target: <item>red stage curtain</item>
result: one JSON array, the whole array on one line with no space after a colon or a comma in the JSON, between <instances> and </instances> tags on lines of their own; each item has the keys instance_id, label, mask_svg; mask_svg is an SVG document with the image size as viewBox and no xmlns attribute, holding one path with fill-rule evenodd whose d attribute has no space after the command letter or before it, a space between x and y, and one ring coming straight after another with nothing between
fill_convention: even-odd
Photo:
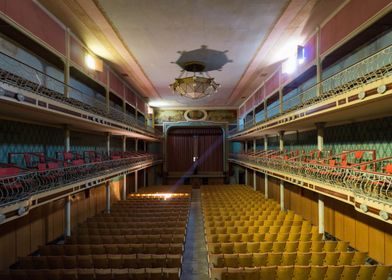
<instances>
[{"instance_id":1,"label":"red stage curtain","mask_svg":"<svg viewBox=\"0 0 392 280\"><path fill-rule=\"evenodd\" d=\"M207 128L203 127L179 127L170 129L167 136L167 167L169 172L184 172L189 171L193 173L192 169L193 161L193 156L198 156L197 169L198 173L209 172L223 172L223 134L221 129L216 127Z\"/></svg>"}]
</instances>

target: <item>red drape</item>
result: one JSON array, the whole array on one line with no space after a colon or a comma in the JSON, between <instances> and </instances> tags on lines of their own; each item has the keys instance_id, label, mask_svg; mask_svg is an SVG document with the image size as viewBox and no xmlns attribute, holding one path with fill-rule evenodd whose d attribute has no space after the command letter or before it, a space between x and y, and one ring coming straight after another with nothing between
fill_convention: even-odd
<instances>
[{"instance_id":1,"label":"red drape","mask_svg":"<svg viewBox=\"0 0 392 280\"><path fill-rule=\"evenodd\" d=\"M202 127L196 128L198 127L178 127L169 130L167 140L167 168L169 172L189 172L193 173L193 169L197 167L197 173L210 172L223 172L223 134L221 128L212 127L208 128ZM193 159L194 155L198 157L197 163L193 166Z\"/></svg>"}]
</instances>

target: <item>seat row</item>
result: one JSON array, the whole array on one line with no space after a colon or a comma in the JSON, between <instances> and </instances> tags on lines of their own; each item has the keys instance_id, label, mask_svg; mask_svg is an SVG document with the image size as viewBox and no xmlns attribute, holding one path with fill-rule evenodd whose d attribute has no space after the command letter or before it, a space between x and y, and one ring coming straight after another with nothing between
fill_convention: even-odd
<instances>
[{"instance_id":1,"label":"seat row","mask_svg":"<svg viewBox=\"0 0 392 280\"><path fill-rule=\"evenodd\" d=\"M318 228L305 223L304 225L288 226L287 225L283 226L234 226L212 227L208 227L204 230L207 235L212 234L230 234L241 233L239 234L246 233L286 233L318 233Z\"/></svg>"},{"instance_id":2,"label":"seat row","mask_svg":"<svg viewBox=\"0 0 392 280\"><path fill-rule=\"evenodd\" d=\"M17 269L59 269L66 268L64 269L83 268L135 268L158 267L181 268L182 258L180 254L161 254L163 255L155 254L130 254L128 255L88 255L66 256L32 256L20 258L16 266Z\"/></svg>"},{"instance_id":3,"label":"seat row","mask_svg":"<svg viewBox=\"0 0 392 280\"><path fill-rule=\"evenodd\" d=\"M264 241L273 242L277 241L281 242L294 241L322 241L322 234L314 233L241 233L243 234L237 233L231 234L214 234L206 235L206 239L207 243L214 243L221 242L219 243L238 242L260 242Z\"/></svg>"},{"instance_id":4,"label":"seat row","mask_svg":"<svg viewBox=\"0 0 392 280\"><path fill-rule=\"evenodd\" d=\"M180 227L185 228L186 226L186 222L86 222L78 225L78 228L108 228L112 229L119 228L129 228L127 229L136 228L165 228Z\"/></svg>"},{"instance_id":5,"label":"seat row","mask_svg":"<svg viewBox=\"0 0 392 280\"><path fill-rule=\"evenodd\" d=\"M327 266L270 266L246 268L210 268L210 276L211 280L237 280L241 279L254 280L287 280L291 279L296 280L384 280L388 278L391 267L380 265L376 266L372 265L361 265Z\"/></svg>"},{"instance_id":6,"label":"seat row","mask_svg":"<svg viewBox=\"0 0 392 280\"><path fill-rule=\"evenodd\" d=\"M164 217L145 217L141 216L135 217L131 217L121 216L117 217L105 215L100 215L102 216L97 216L90 218L87 219L87 222L110 222L115 223L120 222L135 223L139 223L143 222L144 223L165 222L177 222L186 223L187 221L187 217L170 216Z\"/></svg>"},{"instance_id":7,"label":"seat row","mask_svg":"<svg viewBox=\"0 0 392 280\"><path fill-rule=\"evenodd\" d=\"M132 213L142 213L149 212L158 213L179 212L186 213L190 210L188 206L184 207L185 206L178 207L180 206L175 207L171 206L159 207L155 207L153 208L148 206L144 207L139 207L124 205L117 205L111 208L111 212L122 211L131 211L132 209Z\"/></svg>"},{"instance_id":8,"label":"seat row","mask_svg":"<svg viewBox=\"0 0 392 280\"><path fill-rule=\"evenodd\" d=\"M364 252L345 252L283 252L255 253L233 254L209 254L209 263L214 267L243 267L266 266L273 266L304 265L359 265L364 264L368 254Z\"/></svg>"},{"instance_id":9,"label":"seat row","mask_svg":"<svg viewBox=\"0 0 392 280\"><path fill-rule=\"evenodd\" d=\"M207 243L207 249L209 253L218 254L248 253L283 252L342 252L347 251L349 243L344 241L304 241L306 242L298 241L291 242L289 241L287 242L242 242L220 243Z\"/></svg>"},{"instance_id":10,"label":"seat row","mask_svg":"<svg viewBox=\"0 0 392 280\"><path fill-rule=\"evenodd\" d=\"M66 240L66 244L118 244L133 243L131 244L138 243L183 243L185 238L184 234L157 234L153 235L80 235L72 236Z\"/></svg>"},{"instance_id":11,"label":"seat row","mask_svg":"<svg viewBox=\"0 0 392 280\"><path fill-rule=\"evenodd\" d=\"M204 215L204 222L235 221L244 221L242 222L251 221L259 221L272 220L287 221L285 220L295 221L300 220L298 221L304 220L299 216L297 215L293 218L289 216L287 218L284 214L276 215L239 215L237 211L236 213L229 214L225 215Z\"/></svg>"},{"instance_id":12,"label":"seat row","mask_svg":"<svg viewBox=\"0 0 392 280\"><path fill-rule=\"evenodd\" d=\"M49 245L43 246L39 248L39 254L43 256L60 256L87 255L110 254L136 254L140 253L153 254L182 254L183 250L183 243L157 243L145 244L141 243L135 244L128 244L110 244L88 245L79 245Z\"/></svg>"},{"instance_id":13,"label":"seat row","mask_svg":"<svg viewBox=\"0 0 392 280\"><path fill-rule=\"evenodd\" d=\"M169 211L167 212L157 212L153 213L147 212L148 213L143 213L143 217L149 218L150 217L158 218L159 217L166 217L168 216L180 218L181 217L186 217L188 216L188 212ZM125 210L123 211L118 211L110 213L111 214L103 213L97 216L97 217L101 216L104 217L109 215L112 217L128 217L130 218L135 217L139 217L142 215L139 213L132 213L131 209L130 211Z\"/></svg>"},{"instance_id":14,"label":"seat row","mask_svg":"<svg viewBox=\"0 0 392 280\"><path fill-rule=\"evenodd\" d=\"M185 234L185 227L166 227L144 228L99 228L81 227L73 232L76 236L81 234L84 235L134 235L151 234L155 235L156 234Z\"/></svg>"},{"instance_id":15,"label":"seat row","mask_svg":"<svg viewBox=\"0 0 392 280\"><path fill-rule=\"evenodd\" d=\"M124 268L122 269L46 269L26 270L22 269L18 270L13 270L6 272L0 272L0 279L5 280L180 280L180 268L141 268L137 269L133 268Z\"/></svg>"},{"instance_id":16,"label":"seat row","mask_svg":"<svg viewBox=\"0 0 392 280\"><path fill-rule=\"evenodd\" d=\"M295 219L297 220L290 220L264 219L266 220L262 220L240 221L206 221L204 225L206 229L212 227L223 227L244 226L296 226L305 225L303 224L311 225L310 221Z\"/></svg>"}]
</instances>

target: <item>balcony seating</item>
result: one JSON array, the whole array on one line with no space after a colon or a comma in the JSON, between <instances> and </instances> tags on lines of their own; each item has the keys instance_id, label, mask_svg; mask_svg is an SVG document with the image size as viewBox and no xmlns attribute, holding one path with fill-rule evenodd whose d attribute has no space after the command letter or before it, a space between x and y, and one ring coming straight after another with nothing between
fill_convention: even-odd
<instances>
[{"instance_id":1,"label":"balcony seating","mask_svg":"<svg viewBox=\"0 0 392 280\"><path fill-rule=\"evenodd\" d=\"M296 152L283 152L272 150L270 151L253 151L246 153L231 154L231 158L260 166L264 168L288 173L307 180L312 180L324 185L329 185L342 188L347 189L355 193L360 193L382 202L389 201L392 196L392 179L390 175L392 172L392 167L390 167L392 160L392 156L376 159L376 150L352 150L333 155L328 152L312 151L305 153L298 152L299 156L289 157Z\"/></svg>"},{"instance_id":2,"label":"balcony seating","mask_svg":"<svg viewBox=\"0 0 392 280\"><path fill-rule=\"evenodd\" d=\"M52 159L47 157L42 153L8 153L9 160L8 164L0 164L0 204L11 203L23 199L27 199L33 194L47 191L57 187L94 178L103 172L115 172L122 168L123 169L138 165L141 161L150 161L156 159L152 154L143 153L126 153L122 159L118 160L90 161L90 159L82 159L81 156L70 152L58 152L62 158ZM15 163L21 160L25 162L20 166L15 166ZM134 158L133 154L138 154ZM16 159L19 154L20 158Z\"/></svg>"},{"instance_id":3,"label":"balcony seating","mask_svg":"<svg viewBox=\"0 0 392 280\"><path fill-rule=\"evenodd\" d=\"M211 279L249 279L253 280L294 279L298 280L341 279L350 280L380 279L387 280L391 266L375 265L366 265L367 252L348 251L349 243L344 241L324 241L317 228L300 216L291 211L281 211L277 202L265 199L263 195L247 186L210 186L202 187L202 207L203 211L205 235Z\"/></svg>"}]
</instances>

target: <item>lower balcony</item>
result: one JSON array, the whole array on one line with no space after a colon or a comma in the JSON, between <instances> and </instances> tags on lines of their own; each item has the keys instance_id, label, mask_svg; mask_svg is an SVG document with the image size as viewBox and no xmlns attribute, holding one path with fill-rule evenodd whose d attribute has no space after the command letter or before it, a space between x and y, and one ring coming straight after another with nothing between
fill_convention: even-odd
<instances>
[{"instance_id":1,"label":"lower balcony","mask_svg":"<svg viewBox=\"0 0 392 280\"><path fill-rule=\"evenodd\" d=\"M284 156L264 157L260 157L242 154L232 154L229 159L230 163L239 165L244 167L279 179L350 204L354 206L356 210L392 224L392 176L391 172L392 164L382 164L390 161L392 158L378 159L371 162L367 162L368 166L384 166L381 170L374 168L370 168L366 170L360 166L336 166L318 161L301 161L297 159L290 159Z\"/></svg>"}]
</instances>

